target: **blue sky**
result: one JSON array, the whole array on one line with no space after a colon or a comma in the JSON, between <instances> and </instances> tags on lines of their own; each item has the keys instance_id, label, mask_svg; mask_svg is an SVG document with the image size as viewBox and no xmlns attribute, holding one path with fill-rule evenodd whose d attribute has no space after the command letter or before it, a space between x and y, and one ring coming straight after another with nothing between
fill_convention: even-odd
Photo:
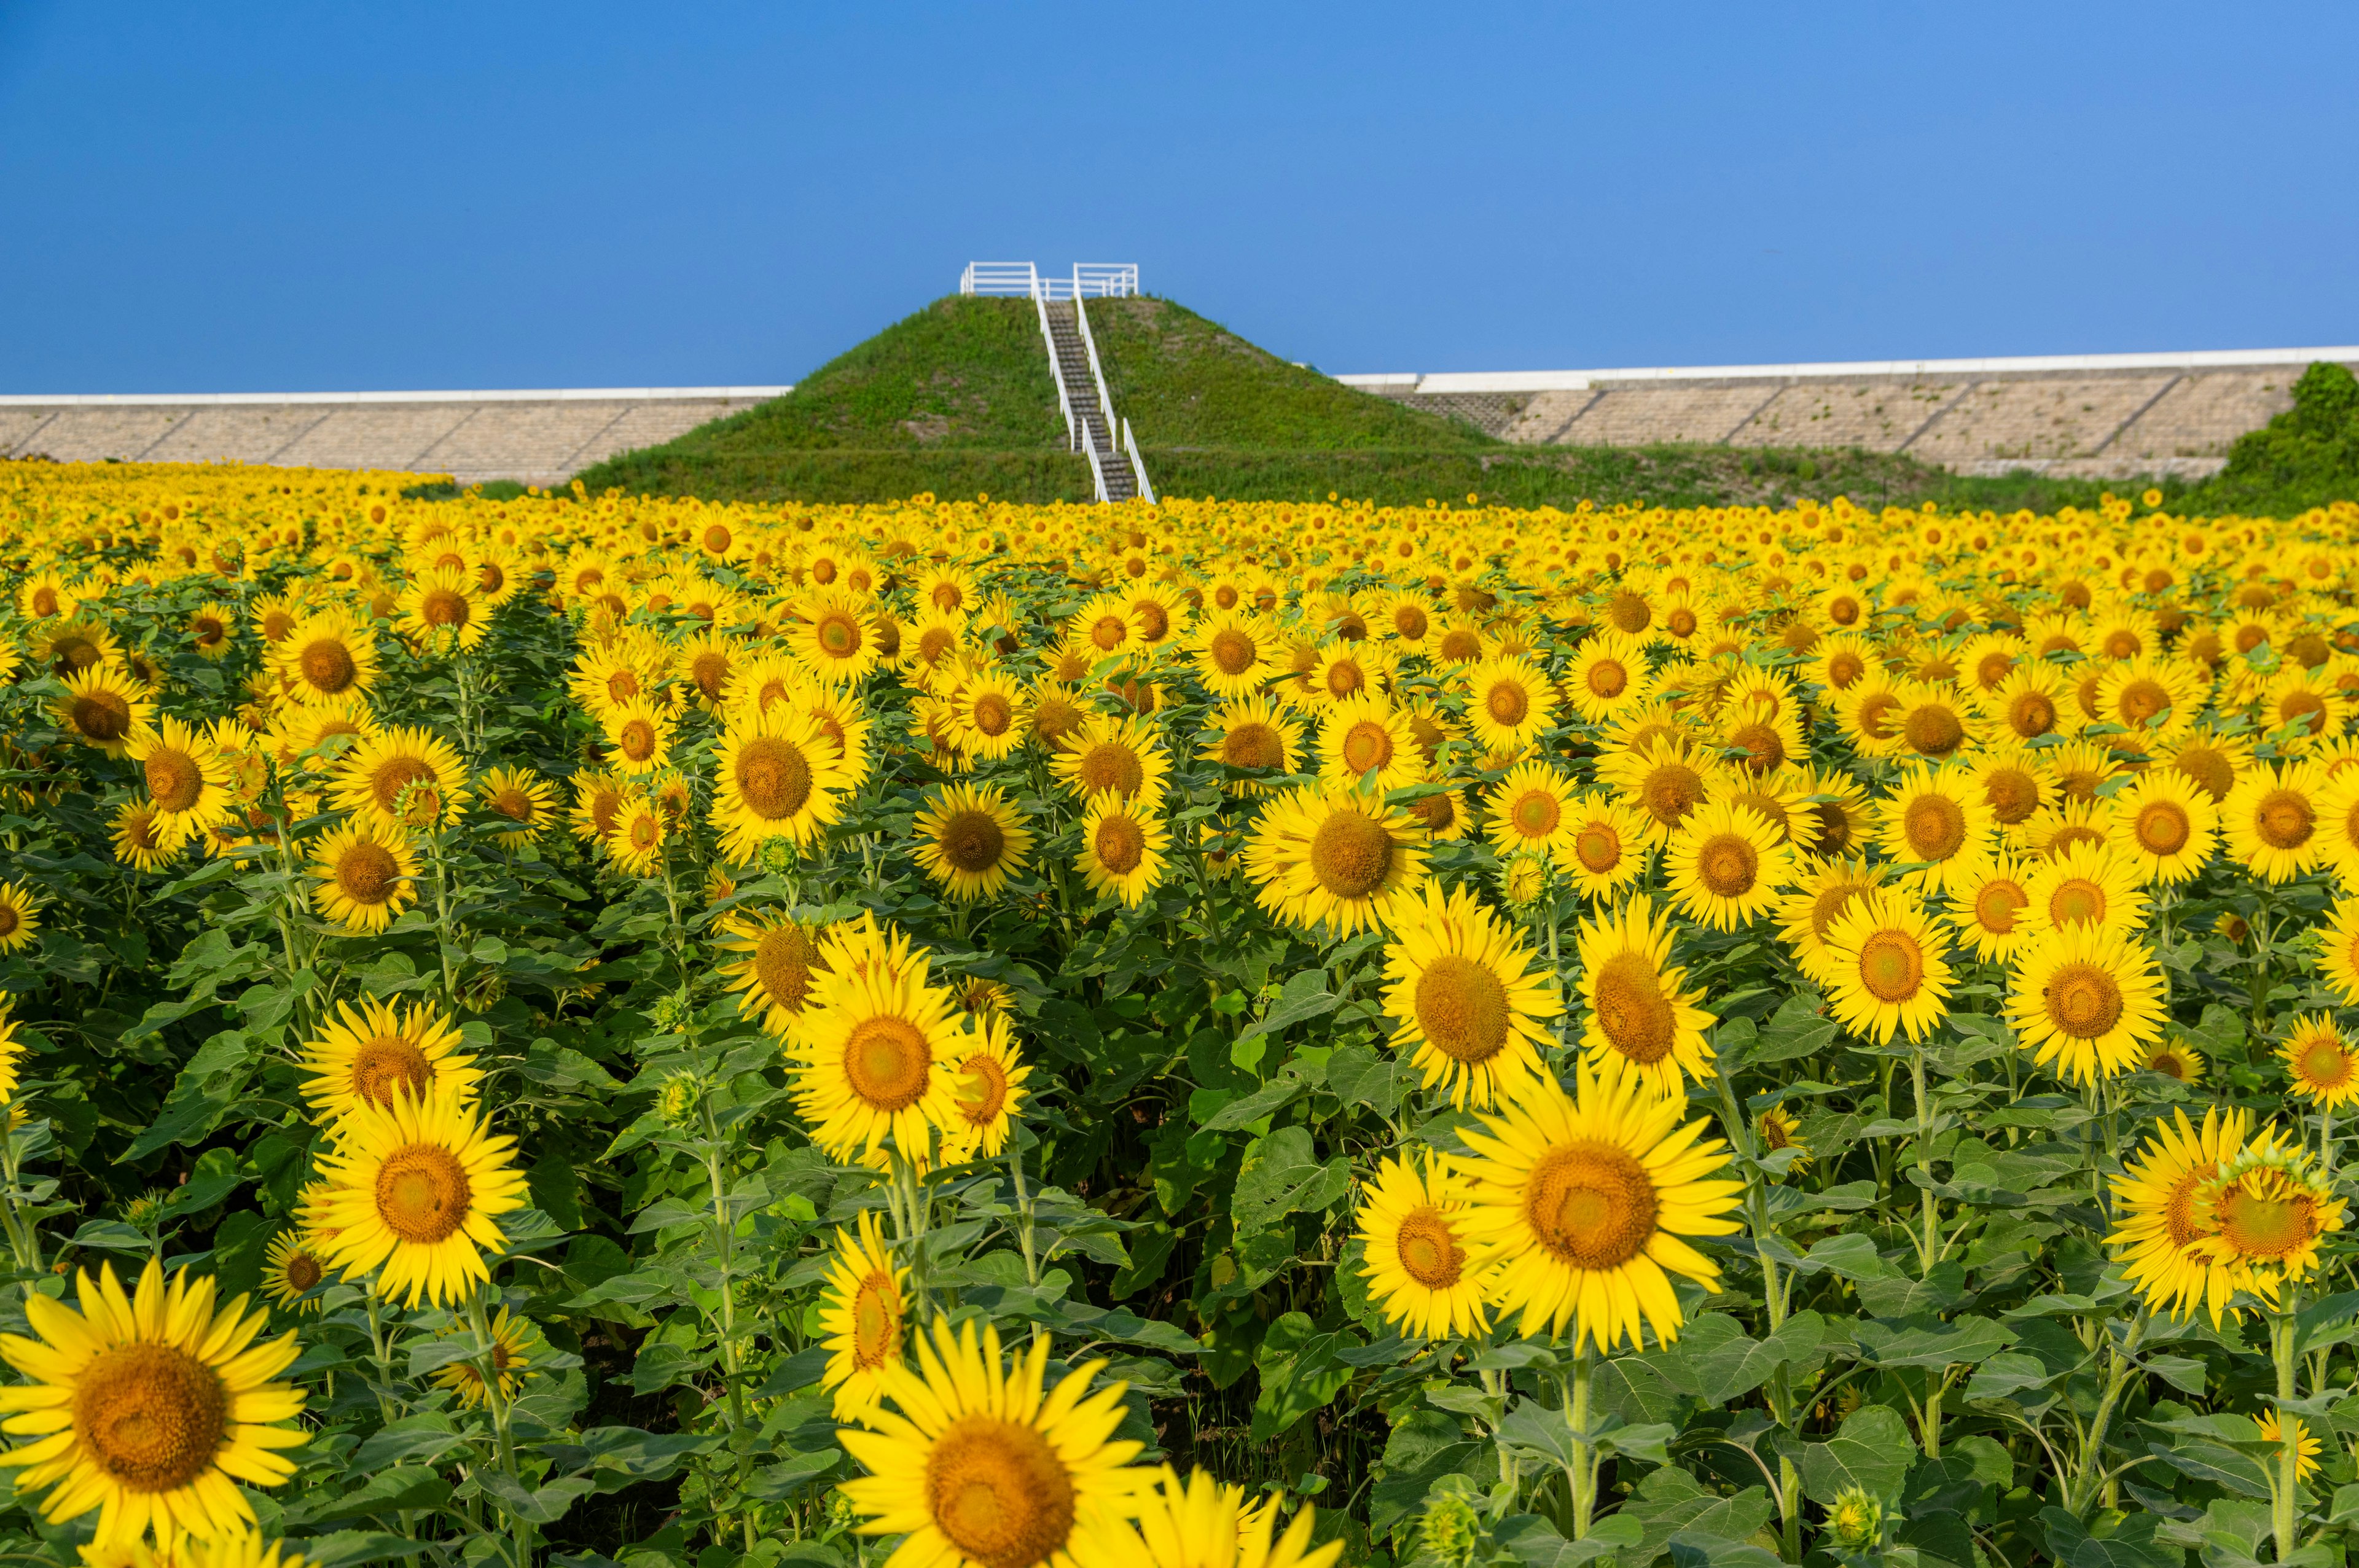
<instances>
[{"instance_id":1,"label":"blue sky","mask_svg":"<svg viewBox=\"0 0 2359 1568\"><path fill-rule=\"evenodd\" d=\"M1146 283L1286 355L1334 372L1472 370L2333 344L2359 340L2359 121L2348 105L2359 8L2345 5L1059 5L72 4L0 2L0 391L25 393L690 384L786 382L945 291L970 257L1137 261Z\"/></svg>"}]
</instances>

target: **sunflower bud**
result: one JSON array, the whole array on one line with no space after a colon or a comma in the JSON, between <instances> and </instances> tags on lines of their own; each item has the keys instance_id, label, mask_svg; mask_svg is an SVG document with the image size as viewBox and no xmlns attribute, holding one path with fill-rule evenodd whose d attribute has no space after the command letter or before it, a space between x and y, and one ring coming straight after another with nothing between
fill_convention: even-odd
<instances>
[{"instance_id":1,"label":"sunflower bud","mask_svg":"<svg viewBox=\"0 0 2359 1568\"><path fill-rule=\"evenodd\" d=\"M681 1070L673 1074L664 1083L659 1092L657 1108L659 1115L666 1124L677 1130L685 1130L701 1111L708 1087L701 1075Z\"/></svg>"},{"instance_id":2,"label":"sunflower bud","mask_svg":"<svg viewBox=\"0 0 2359 1568\"><path fill-rule=\"evenodd\" d=\"M1839 1494L1830 1512L1829 1528L1837 1544L1845 1550L1861 1551L1873 1547L1880 1537L1883 1526L1883 1511L1880 1502L1864 1489L1855 1487L1847 1488Z\"/></svg>"},{"instance_id":3,"label":"sunflower bud","mask_svg":"<svg viewBox=\"0 0 2359 1568\"><path fill-rule=\"evenodd\" d=\"M1468 1568L1475 1562L1484 1541L1481 1522L1469 1499L1454 1491L1434 1498L1420 1524L1420 1554L1445 1568Z\"/></svg>"}]
</instances>

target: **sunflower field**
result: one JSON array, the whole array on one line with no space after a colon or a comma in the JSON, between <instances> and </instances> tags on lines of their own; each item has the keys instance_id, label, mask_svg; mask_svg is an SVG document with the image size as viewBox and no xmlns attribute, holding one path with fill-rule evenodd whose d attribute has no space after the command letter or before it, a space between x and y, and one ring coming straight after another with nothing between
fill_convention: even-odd
<instances>
[{"instance_id":1,"label":"sunflower field","mask_svg":"<svg viewBox=\"0 0 2359 1568\"><path fill-rule=\"evenodd\" d=\"M2338 1568L2359 1525L2359 1298L2341 1150L2359 1109L2359 507L2279 520L2168 516L2152 492L2086 512L1408 508L1314 503L740 505L570 492L406 500L418 476L240 467L0 466L0 1556L64 1568L717 1568L735 1563L908 1568Z\"/></svg>"}]
</instances>

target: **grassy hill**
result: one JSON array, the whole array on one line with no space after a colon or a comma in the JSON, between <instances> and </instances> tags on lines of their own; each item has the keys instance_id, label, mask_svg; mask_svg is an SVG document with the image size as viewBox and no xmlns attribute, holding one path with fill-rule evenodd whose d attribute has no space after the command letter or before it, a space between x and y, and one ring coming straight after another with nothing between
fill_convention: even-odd
<instances>
[{"instance_id":1,"label":"grassy hill","mask_svg":"<svg viewBox=\"0 0 2359 1568\"><path fill-rule=\"evenodd\" d=\"M1501 504L1570 506L1582 498L1680 505L1765 503L1846 494L1862 503L2049 510L2064 503L2093 505L2108 484L2027 475L1970 480L1895 455L1836 449L1679 446L1541 449L1502 442L1459 420L1370 395L1286 362L1174 302L1147 297L1091 301L1089 315L1115 408L1131 421L1158 493L1265 501L1338 494L1400 505L1474 494ZM949 297L896 323L806 376L788 395L584 470L578 478L591 489L756 500L868 501L929 492L1038 502L1089 500L1093 491L1086 461L1063 449L1064 427L1030 301Z\"/></svg>"}]
</instances>

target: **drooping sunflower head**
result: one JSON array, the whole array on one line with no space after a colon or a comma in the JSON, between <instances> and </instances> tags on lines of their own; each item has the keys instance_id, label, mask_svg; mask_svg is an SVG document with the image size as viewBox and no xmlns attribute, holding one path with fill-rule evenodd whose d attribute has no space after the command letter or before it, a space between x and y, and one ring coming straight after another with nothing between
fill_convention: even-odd
<instances>
[{"instance_id":1,"label":"drooping sunflower head","mask_svg":"<svg viewBox=\"0 0 2359 1568\"><path fill-rule=\"evenodd\" d=\"M1666 1096L1677 1093L1683 1078L1701 1079L1714 1055L1706 1037L1717 1017L1699 1006L1702 993L1682 989L1686 970L1671 966L1672 935L1669 919L1643 893L1582 924L1574 940L1582 968L1581 995L1589 1011L1582 1043L1593 1070L1633 1069Z\"/></svg>"},{"instance_id":2,"label":"drooping sunflower head","mask_svg":"<svg viewBox=\"0 0 2359 1568\"><path fill-rule=\"evenodd\" d=\"M837 1229L837 1250L820 1300L821 1324L830 1355L821 1386L832 1391L834 1417L842 1422L875 1409L885 1388L886 1371L903 1366L908 1303L905 1292L909 1271L892 1263L874 1210L863 1210L854 1231Z\"/></svg>"},{"instance_id":3,"label":"drooping sunflower head","mask_svg":"<svg viewBox=\"0 0 2359 1568\"><path fill-rule=\"evenodd\" d=\"M971 1015L969 1028L946 1049L943 1067L951 1081L954 1118L944 1132L944 1157L952 1163L963 1159L995 1158L1005 1151L1026 1097L1025 1084L1032 1069L1021 1059L1005 1012L988 1011Z\"/></svg>"}]
</instances>

